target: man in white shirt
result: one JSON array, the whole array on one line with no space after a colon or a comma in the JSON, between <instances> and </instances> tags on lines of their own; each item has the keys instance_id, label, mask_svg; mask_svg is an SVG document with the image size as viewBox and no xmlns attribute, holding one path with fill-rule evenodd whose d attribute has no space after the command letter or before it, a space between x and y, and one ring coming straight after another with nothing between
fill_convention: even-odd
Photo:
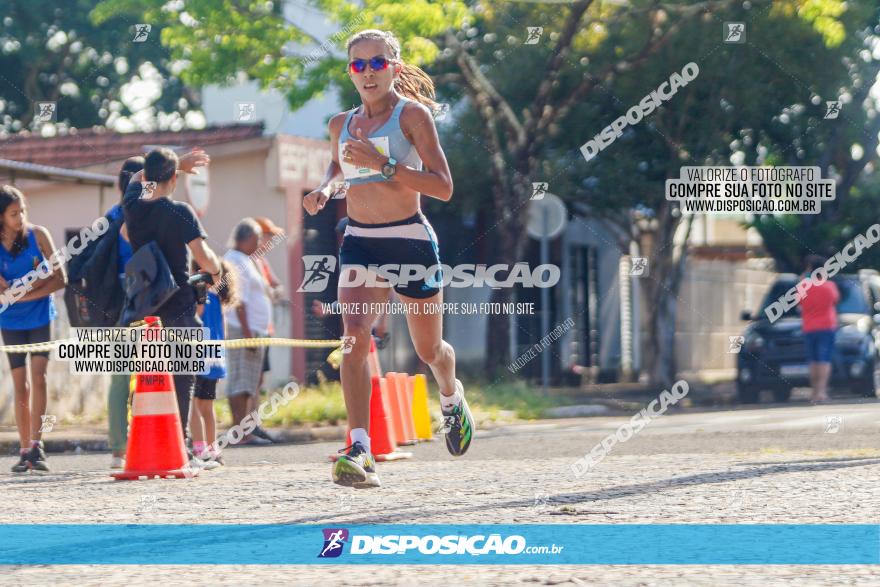
<instances>
[{"instance_id":1,"label":"man in white shirt","mask_svg":"<svg viewBox=\"0 0 880 587\"><path fill-rule=\"evenodd\" d=\"M258 248L262 229L253 218L245 218L238 223L233 231L231 241L232 248L223 256L233 267L236 273L239 305L226 309L227 339L267 337L272 317L272 305L265 280L255 261L250 257ZM228 375L226 389L234 424L238 425L247 414L250 397L258 394L265 347L228 349L227 354ZM253 435L247 435L241 443L262 443L269 442Z\"/></svg>"}]
</instances>

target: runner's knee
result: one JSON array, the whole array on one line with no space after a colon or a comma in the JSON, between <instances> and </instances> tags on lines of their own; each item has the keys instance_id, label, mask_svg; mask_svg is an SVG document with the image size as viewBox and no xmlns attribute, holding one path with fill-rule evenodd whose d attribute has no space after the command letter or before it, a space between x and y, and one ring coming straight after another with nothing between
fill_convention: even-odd
<instances>
[{"instance_id":1,"label":"runner's knee","mask_svg":"<svg viewBox=\"0 0 880 587\"><path fill-rule=\"evenodd\" d=\"M344 330L344 336L350 337L354 337L354 343L350 353L358 355L366 355L369 351L371 336L371 329L370 324L366 322L357 321L347 323Z\"/></svg>"},{"instance_id":2,"label":"runner's knee","mask_svg":"<svg viewBox=\"0 0 880 587\"><path fill-rule=\"evenodd\" d=\"M443 353L443 341L439 341L432 344L416 344L416 351L421 361L422 361L428 364L433 364L441 358Z\"/></svg>"}]
</instances>

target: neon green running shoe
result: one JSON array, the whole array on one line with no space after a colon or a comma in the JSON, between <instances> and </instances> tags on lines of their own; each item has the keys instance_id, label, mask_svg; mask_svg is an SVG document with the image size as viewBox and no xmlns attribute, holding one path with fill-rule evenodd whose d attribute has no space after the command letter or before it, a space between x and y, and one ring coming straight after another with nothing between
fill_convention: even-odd
<instances>
[{"instance_id":1,"label":"neon green running shoe","mask_svg":"<svg viewBox=\"0 0 880 587\"><path fill-rule=\"evenodd\" d=\"M351 445L339 451L341 455L334 464L332 472L332 479L334 483L345 486L350 486L356 488L369 488L381 486L375 467L375 459L363 446L360 442L355 442Z\"/></svg>"},{"instance_id":2,"label":"neon green running shoe","mask_svg":"<svg viewBox=\"0 0 880 587\"><path fill-rule=\"evenodd\" d=\"M465 397L462 383L456 379L456 390L461 397L461 403L457 406L453 407L450 411L442 410L444 420L442 430L445 434L446 444L449 451L453 456L460 456L466 453L470 445L475 429L474 421Z\"/></svg>"}]
</instances>

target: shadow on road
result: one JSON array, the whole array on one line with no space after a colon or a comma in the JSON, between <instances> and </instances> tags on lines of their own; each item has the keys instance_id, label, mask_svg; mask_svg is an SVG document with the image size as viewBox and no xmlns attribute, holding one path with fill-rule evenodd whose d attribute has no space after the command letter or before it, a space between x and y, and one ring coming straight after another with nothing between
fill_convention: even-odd
<instances>
[{"instance_id":1,"label":"shadow on road","mask_svg":"<svg viewBox=\"0 0 880 587\"><path fill-rule=\"evenodd\" d=\"M557 494L551 496L553 505L566 505L583 503L596 505L620 498L642 495L652 495L671 489L708 484L726 483L762 477L775 474L823 471L880 464L880 457L847 457L797 461L781 463L756 463L744 464L750 468L738 471L718 471L671 478L654 482L615 486L592 491L577 493ZM345 519L345 523L354 524L411 522L425 510L419 507L403 509L399 507L392 511ZM481 503L475 506L443 508L444 514L463 513L475 513L483 517L490 508L487 504ZM490 509L531 508L535 506L534 498L503 501L493 505ZM293 524L312 523L329 520L326 516L317 517L312 516L283 522Z\"/></svg>"}]
</instances>

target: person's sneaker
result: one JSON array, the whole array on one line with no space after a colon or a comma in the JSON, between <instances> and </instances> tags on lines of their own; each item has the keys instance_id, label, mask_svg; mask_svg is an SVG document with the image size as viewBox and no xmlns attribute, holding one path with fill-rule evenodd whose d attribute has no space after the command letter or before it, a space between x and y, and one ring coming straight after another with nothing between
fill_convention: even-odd
<instances>
[{"instance_id":1,"label":"person's sneaker","mask_svg":"<svg viewBox=\"0 0 880 587\"><path fill-rule=\"evenodd\" d=\"M442 429L445 434L446 444L449 451L453 456L460 456L466 453L470 445L475 428L473 418L464 395L463 387L460 381L456 379L456 390L461 398L461 403L457 406L453 407L450 411L442 410L442 414L444 419Z\"/></svg>"},{"instance_id":2,"label":"person's sneaker","mask_svg":"<svg viewBox=\"0 0 880 587\"><path fill-rule=\"evenodd\" d=\"M252 435L270 442L271 443L278 443L277 439L271 435L266 431L257 425L251 433Z\"/></svg>"},{"instance_id":3,"label":"person's sneaker","mask_svg":"<svg viewBox=\"0 0 880 587\"><path fill-rule=\"evenodd\" d=\"M220 454L215 454L210 450L206 450L199 455L194 460L200 468L207 470L212 470L225 464Z\"/></svg>"},{"instance_id":4,"label":"person's sneaker","mask_svg":"<svg viewBox=\"0 0 880 587\"><path fill-rule=\"evenodd\" d=\"M125 457L117 456L112 456L111 460L110 469L124 469L126 464Z\"/></svg>"},{"instance_id":5,"label":"person's sneaker","mask_svg":"<svg viewBox=\"0 0 880 587\"><path fill-rule=\"evenodd\" d=\"M39 443L33 446L28 453L27 457L34 470L43 471L49 471L49 468L46 462L47 458L44 449L43 441L39 441Z\"/></svg>"},{"instance_id":6,"label":"person's sneaker","mask_svg":"<svg viewBox=\"0 0 880 587\"><path fill-rule=\"evenodd\" d=\"M210 455L204 455L202 458L196 459L199 467L205 470L211 470L221 466L221 463L217 462L216 460L212 459Z\"/></svg>"},{"instance_id":7,"label":"person's sneaker","mask_svg":"<svg viewBox=\"0 0 880 587\"><path fill-rule=\"evenodd\" d=\"M19 473L26 472L31 469L31 464L28 458L29 452L20 455L20 459L18 463L14 464L11 468L12 472Z\"/></svg>"},{"instance_id":8,"label":"person's sneaker","mask_svg":"<svg viewBox=\"0 0 880 587\"><path fill-rule=\"evenodd\" d=\"M238 445L256 446L260 446L272 444L272 441L266 439L258 436L254 434L248 434Z\"/></svg>"},{"instance_id":9,"label":"person's sneaker","mask_svg":"<svg viewBox=\"0 0 880 587\"><path fill-rule=\"evenodd\" d=\"M333 467L332 474L332 479L334 483L345 486L350 486L356 488L368 488L381 486L375 467L375 461L373 457L363 446L360 442L355 442L350 446L339 451L340 455Z\"/></svg>"}]
</instances>

